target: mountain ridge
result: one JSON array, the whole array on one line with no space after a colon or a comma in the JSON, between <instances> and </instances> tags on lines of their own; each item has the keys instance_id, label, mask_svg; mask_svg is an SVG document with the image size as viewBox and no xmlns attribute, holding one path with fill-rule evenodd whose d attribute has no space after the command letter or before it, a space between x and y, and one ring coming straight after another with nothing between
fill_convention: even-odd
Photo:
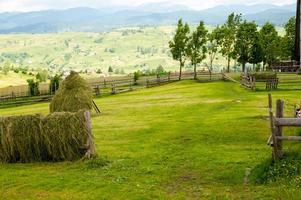
<instances>
[{"instance_id":1,"label":"mountain ridge","mask_svg":"<svg viewBox=\"0 0 301 200\"><path fill-rule=\"evenodd\" d=\"M268 21L278 26L283 26L290 17L295 15L295 4L280 6L269 4L265 4L245 5L239 4L227 6L223 5L201 10L192 10L185 6L178 4L171 4L165 2L159 3L144 4L124 9L111 8L100 8L80 7L58 10L53 9L49 10L27 12L7 13L0 13L0 33L4 34L11 33L43 33L69 31L81 31L94 32L107 31L116 28L127 26L164 25L168 25L175 24L180 17L189 23L197 23L202 20L209 25L217 25L223 23L228 15L233 12L238 13L242 13L244 19L257 22L260 25Z\"/></svg>"}]
</instances>

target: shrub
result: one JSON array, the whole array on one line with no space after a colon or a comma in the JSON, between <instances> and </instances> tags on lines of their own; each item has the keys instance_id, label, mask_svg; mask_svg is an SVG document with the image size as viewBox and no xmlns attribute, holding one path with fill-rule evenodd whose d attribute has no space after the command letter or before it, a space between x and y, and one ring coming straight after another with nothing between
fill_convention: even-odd
<instances>
[{"instance_id":1,"label":"shrub","mask_svg":"<svg viewBox=\"0 0 301 200\"><path fill-rule=\"evenodd\" d=\"M134 83L137 84L137 82L141 75L141 72L139 71L135 72L134 73Z\"/></svg>"},{"instance_id":2,"label":"shrub","mask_svg":"<svg viewBox=\"0 0 301 200\"><path fill-rule=\"evenodd\" d=\"M277 75L276 73L268 72L261 73L255 72L257 73L251 73L248 75L255 76L256 80L264 80L274 78L278 77L277 76Z\"/></svg>"},{"instance_id":3,"label":"shrub","mask_svg":"<svg viewBox=\"0 0 301 200\"><path fill-rule=\"evenodd\" d=\"M58 90L60 83L61 79L61 75L56 74L55 76L50 79L50 83L49 88L51 94L53 94Z\"/></svg>"},{"instance_id":4,"label":"shrub","mask_svg":"<svg viewBox=\"0 0 301 200\"><path fill-rule=\"evenodd\" d=\"M35 79L28 79L27 81L29 89L29 95L32 96L36 96L40 94L39 89L39 82L34 80Z\"/></svg>"}]
</instances>

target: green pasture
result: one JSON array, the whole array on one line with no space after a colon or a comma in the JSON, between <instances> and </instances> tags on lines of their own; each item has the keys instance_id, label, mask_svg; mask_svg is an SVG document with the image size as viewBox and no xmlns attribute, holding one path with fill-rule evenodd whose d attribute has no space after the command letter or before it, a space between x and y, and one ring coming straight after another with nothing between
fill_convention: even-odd
<instances>
[{"instance_id":1,"label":"green pasture","mask_svg":"<svg viewBox=\"0 0 301 200\"><path fill-rule=\"evenodd\" d=\"M301 192L300 187L296 185L291 185L287 179L266 183L255 183L247 172L256 170L266 163L271 157L271 148L265 144L270 134L267 107L267 91L251 92L234 83L226 82L199 83L192 81L182 81L158 87L146 89L95 99L102 111L102 115L93 117L93 130L99 157L95 160L57 163L9 164L0 164L0 199L138 199L269 199L299 199ZM0 115L16 115L38 113L48 114L48 103L43 103L19 107L0 109ZM292 105L300 102L301 90L280 90L273 92L274 99L281 98L288 102L286 109L286 116L292 115ZM297 151L301 145L297 143L289 144L285 143L285 149L291 151ZM296 130L286 130L291 134Z\"/></svg>"}]
</instances>

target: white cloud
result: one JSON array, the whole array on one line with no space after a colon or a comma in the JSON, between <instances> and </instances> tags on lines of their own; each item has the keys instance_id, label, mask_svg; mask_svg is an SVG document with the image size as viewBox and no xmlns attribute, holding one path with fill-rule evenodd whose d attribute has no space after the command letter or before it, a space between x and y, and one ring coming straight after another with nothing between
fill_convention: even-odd
<instances>
[{"instance_id":1,"label":"white cloud","mask_svg":"<svg viewBox=\"0 0 301 200\"><path fill-rule=\"evenodd\" d=\"M112 5L119 6L128 6L137 5L149 2L162 2L162 1L166 2L166 0L110 0L108 4L108 0L0 0L0 12L13 11L26 11L46 9L58 9L74 7L82 6L89 7L104 7ZM171 2L176 3L183 4L189 7L201 9L210 7L222 4L259 4L257 3L263 4L270 3L280 5L294 3L297 1L295 0L175 0L171 1Z\"/></svg>"}]
</instances>

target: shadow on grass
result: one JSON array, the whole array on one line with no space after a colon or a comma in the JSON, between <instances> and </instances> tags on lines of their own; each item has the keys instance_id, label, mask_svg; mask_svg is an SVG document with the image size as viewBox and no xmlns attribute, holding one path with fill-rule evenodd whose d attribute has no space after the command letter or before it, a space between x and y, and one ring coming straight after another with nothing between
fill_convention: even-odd
<instances>
[{"instance_id":1,"label":"shadow on grass","mask_svg":"<svg viewBox=\"0 0 301 200\"><path fill-rule=\"evenodd\" d=\"M267 159L258 165L253 169L250 177L250 181L253 183L258 184L266 184L278 182L284 185L292 185L297 187L301 187L301 155L300 151L294 150L295 151L286 152L282 159L276 162L273 161L272 158Z\"/></svg>"},{"instance_id":2,"label":"shadow on grass","mask_svg":"<svg viewBox=\"0 0 301 200\"><path fill-rule=\"evenodd\" d=\"M272 90L268 90L259 88L256 88L256 92L260 93L261 91L261 93L274 92L281 92L285 91L286 92L297 91L301 91L301 85L300 88L290 88L292 89L286 88L280 88Z\"/></svg>"}]
</instances>

